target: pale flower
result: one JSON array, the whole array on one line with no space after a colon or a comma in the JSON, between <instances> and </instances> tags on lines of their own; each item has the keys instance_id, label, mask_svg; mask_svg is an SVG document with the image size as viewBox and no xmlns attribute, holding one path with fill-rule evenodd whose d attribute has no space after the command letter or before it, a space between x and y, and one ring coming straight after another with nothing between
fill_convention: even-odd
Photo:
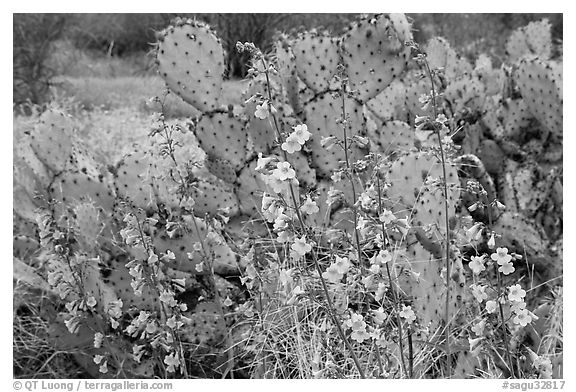
<instances>
[{"instance_id":1,"label":"pale flower","mask_svg":"<svg viewBox=\"0 0 576 392\"><path fill-rule=\"evenodd\" d=\"M515 314L517 315L513 318L513 322L520 325L524 327L532 321L532 318L528 311L528 310L525 309Z\"/></svg>"},{"instance_id":2,"label":"pale flower","mask_svg":"<svg viewBox=\"0 0 576 392\"><path fill-rule=\"evenodd\" d=\"M487 320L483 319L481 321L476 324L471 328L472 330L476 335L477 336L481 336L483 335L486 323L486 321Z\"/></svg>"},{"instance_id":3,"label":"pale flower","mask_svg":"<svg viewBox=\"0 0 576 392\"><path fill-rule=\"evenodd\" d=\"M382 307L381 307L376 310L373 310L373 317L377 324L382 324L386 319L387 315L384 311Z\"/></svg>"},{"instance_id":4,"label":"pale flower","mask_svg":"<svg viewBox=\"0 0 576 392\"><path fill-rule=\"evenodd\" d=\"M350 336L351 336L352 339L359 343L365 342L363 341L366 340L370 339L371 335L366 332L366 330L362 330L358 331L353 331Z\"/></svg>"},{"instance_id":5,"label":"pale flower","mask_svg":"<svg viewBox=\"0 0 576 392\"><path fill-rule=\"evenodd\" d=\"M178 358L178 357L173 354L172 354L165 356L164 361L164 362L167 366L168 364L167 371L170 372L175 372L176 367L180 367L180 362Z\"/></svg>"},{"instance_id":6,"label":"pale flower","mask_svg":"<svg viewBox=\"0 0 576 392\"><path fill-rule=\"evenodd\" d=\"M395 220L397 219L394 214L390 210L384 209L380 215L379 220L386 225L390 224L391 223Z\"/></svg>"},{"instance_id":7,"label":"pale flower","mask_svg":"<svg viewBox=\"0 0 576 392\"><path fill-rule=\"evenodd\" d=\"M97 331L94 335L94 339L93 344L94 348L100 348L102 345L104 336L102 333L98 332Z\"/></svg>"},{"instance_id":8,"label":"pale flower","mask_svg":"<svg viewBox=\"0 0 576 392\"><path fill-rule=\"evenodd\" d=\"M294 127L294 132L289 136L294 136L299 143L304 145L306 141L308 141L311 135L306 124L301 124Z\"/></svg>"},{"instance_id":9,"label":"pale flower","mask_svg":"<svg viewBox=\"0 0 576 392\"><path fill-rule=\"evenodd\" d=\"M347 319L344 323L346 326L354 331L358 331L365 330L366 324L363 320L363 316L361 314L353 313L352 312L350 319Z\"/></svg>"},{"instance_id":10,"label":"pale flower","mask_svg":"<svg viewBox=\"0 0 576 392\"><path fill-rule=\"evenodd\" d=\"M491 256L492 260L496 261L499 265L503 266L503 265L508 263L512 260L512 256L508 254L508 249L505 247L500 247L496 249L496 252L491 254Z\"/></svg>"},{"instance_id":11,"label":"pale flower","mask_svg":"<svg viewBox=\"0 0 576 392\"><path fill-rule=\"evenodd\" d=\"M496 301L492 300L490 300L486 302L485 308L487 312L491 314L495 312L497 308L497 304Z\"/></svg>"},{"instance_id":12,"label":"pale flower","mask_svg":"<svg viewBox=\"0 0 576 392\"><path fill-rule=\"evenodd\" d=\"M340 273L343 274L347 273L351 265L350 260L346 257L340 257L336 255L336 260L333 264Z\"/></svg>"},{"instance_id":13,"label":"pale flower","mask_svg":"<svg viewBox=\"0 0 576 392\"><path fill-rule=\"evenodd\" d=\"M316 202L311 199L309 195L304 203L300 208L301 211L309 215L312 215L318 212L319 212L319 208L316 203Z\"/></svg>"},{"instance_id":14,"label":"pale flower","mask_svg":"<svg viewBox=\"0 0 576 392\"><path fill-rule=\"evenodd\" d=\"M266 119L270 113L269 109L269 105L267 101L265 101L261 104L256 106L256 110L254 114L254 116L262 120Z\"/></svg>"},{"instance_id":15,"label":"pale flower","mask_svg":"<svg viewBox=\"0 0 576 392\"><path fill-rule=\"evenodd\" d=\"M405 318L408 323L411 324L414 320L415 322L416 317L414 312L411 308L411 306L402 305L404 306L403 307L402 311L399 312L400 317Z\"/></svg>"},{"instance_id":16,"label":"pale flower","mask_svg":"<svg viewBox=\"0 0 576 392\"><path fill-rule=\"evenodd\" d=\"M498 268L498 271L504 274L504 275L508 275L514 272L515 270L515 269L512 264L513 263L506 263L504 264Z\"/></svg>"},{"instance_id":17,"label":"pale flower","mask_svg":"<svg viewBox=\"0 0 576 392\"><path fill-rule=\"evenodd\" d=\"M272 176L282 181L289 179L295 178L295 172L293 168L292 170L290 163L288 162L278 162L276 166L278 167L272 171Z\"/></svg>"},{"instance_id":18,"label":"pale flower","mask_svg":"<svg viewBox=\"0 0 576 392\"><path fill-rule=\"evenodd\" d=\"M522 289L522 287L518 284L508 287L509 291L508 298L510 301L519 302L523 302L523 299L526 295L526 291Z\"/></svg>"},{"instance_id":19,"label":"pale flower","mask_svg":"<svg viewBox=\"0 0 576 392\"><path fill-rule=\"evenodd\" d=\"M300 239L296 238L291 246L291 249L301 257L312 250L312 246L306 242L306 238L307 237L303 236Z\"/></svg>"},{"instance_id":20,"label":"pale flower","mask_svg":"<svg viewBox=\"0 0 576 392\"><path fill-rule=\"evenodd\" d=\"M342 279L343 275L338 269L335 264L331 264L322 274L322 277L330 282L335 283L339 282Z\"/></svg>"},{"instance_id":21,"label":"pale flower","mask_svg":"<svg viewBox=\"0 0 576 392\"><path fill-rule=\"evenodd\" d=\"M278 234L276 240L279 243L285 243L291 241L292 237L292 235L289 231L285 230L286 231L282 231L278 232Z\"/></svg>"},{"instance_id":22,"label":"pale flower","mask_svg":"<svg viewBox=\"0 0 576 392\"><path fill-rule=\"evenodd\" d=\"M257 166L256 164L255 170L258 171L264 170L269 163L275 159L275 157L269 157L265 158L263 157L261 151L258 155Z\"/></svg>"},{"instance_id":23,"label":"pale flower","mask_svg":"<svg viewBox=\"0 0 576 392\"><path fill-rule=\"evenodd\" d=\"M300 151L302 147L297 138L293 136L295 134L291 134L293 135L288 136L284 142L282 143L281 148L283 150L290 154L292 154L295 152Z\"/></svg>"},{"instance_id":24,"label":"pale flower","mask_svg":"<svg viewBox=\"0 0 576 392\"><path fill-rule=\"evenodd\" d=\"M473 273L477 275L481 272L486 270L485 266L484 265L484 257L482 256L478 257L476 256L472 256L471 259L470 263L468 264Z\"/></svg>"},{"instance_id":25,"label":"pale flower","mask_svg":"<svg viewBox=\"0 0 576 392\"><path fill-rule=\"evenodd\" d=\"M481 303L489 297L485 291L487 286L481 285L472 284L470 287L472 289L472 293L476 300L480 303Z\"/></svg>"}]
</instances>

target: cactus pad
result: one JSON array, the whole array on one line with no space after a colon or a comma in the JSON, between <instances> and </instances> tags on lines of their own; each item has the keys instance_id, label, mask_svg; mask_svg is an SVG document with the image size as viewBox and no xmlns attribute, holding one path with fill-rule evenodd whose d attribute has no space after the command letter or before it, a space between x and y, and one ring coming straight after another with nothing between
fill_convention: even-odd
<instances>
[{"instance_id":1,"label":"cactus pad","mask_svg":"<svg viewBox=\"0 0 576 392\"><path fill-rule=\"evenodd\" d=\"M329 87L331 78L336 74L337 68L339 61L338 45L336 39L326 34L321 34L314 31L300 34L294 41L292 48L295 58L295 64L298 75L306 85L316 93L324 91Z\"/></svg>"},{"instance_id":2,"label":"cactus pad","mask_svg":"<svg viewBox=\"0 0 576 392\"><path fill-rule=\"evenodd\" d=\"M240 118L227 113L212 113L203 116L195 128L195 133L202 148L208 155L229 161L237 171L243 167L247 156L247 133L245 124Z\"/></svg>"},{"instance_id":3,"label":"cactus pad","mask_svg":"<svg viewBox=\"0 0 576 392\"><path fill-rule=\"evenodd\" d=\"M364 103L374 97L385 88L405 70L410 54L410 50L404 43L412 39L409 24L404 15L376 15L378 16L363 19L355 23L350 30L344 35L341 45L341 53L345 67L346 67L351 89L357 91L357 98Z\"/></svg>"},{"instance_id":4,"label":"cactus pad","mask_svg":"<svg viewBox=\"0 0 576 392\"><path fill-rule=\"evenodd\" d=\"M184 100L202 112L218 109L218 103L221 93L224 70L224 52L220 41L208 26L199 22L188 20L169 27L163 31L157 50L158 71L164 79L169 88Z\"/></svg>"},{"instance_id":5,"label":"cactus pad","mask_svg":"<svg viewBox=\"0 0 576 392\"><path fill-rule=\"evenodd\" d=\"M32 148L40 160L51 170L55 172L61 172L70 165L70 159L72 152L73 125L71 119L63 113L53 110L48 110L41 115L38 123L30 135L30 143Z\"/></svg>"}]
</instances>

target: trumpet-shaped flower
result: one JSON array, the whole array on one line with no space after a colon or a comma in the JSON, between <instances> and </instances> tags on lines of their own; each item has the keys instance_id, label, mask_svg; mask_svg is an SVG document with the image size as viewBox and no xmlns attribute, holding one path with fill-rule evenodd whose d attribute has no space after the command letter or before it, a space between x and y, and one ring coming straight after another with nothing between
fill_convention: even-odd
<instances>
[{"instance_id":1,"label":"trumpet-shaped flower","mask_svg":"<svg viewBox=\"0 0 576 392\"><path fill-rule=\"evenodd\" d=\"M297 141L301 144L303 145L307 141L308 141L311 135L306 124L301 124L294 127L293 133L289 136L294 136Z\"/></svg>"},{"instance_id":2,"label":"trumpet-shaped flower","mask_svg":"<svg viewBox=\"0 0 576 392\"><path fill-rule=\"evenodd\" d=\"M302 146L298 139L293 135L295 134L290 134L292 135L288 136L281 146L282 150L283 150L290 154L294 154L293 153L301 150Z\"/></svg>"},{"instance_id":3,"label":"trumpet-shaped flower","mask_svg":"<svg viewBox=\"0 0 576 392\"><path fill-rule=\"evenodd\" d=\"M492 260L496 261L501 266L508 263L512 260L512 256L508 254L508 249L505 247L500 247L496 249L496 252L491 254L491 256Z\"/></svg>"},{"instance_id":4,"label":"trumpet-shaped flower","mask_svg":"<svg viewBox=\"0 0 576 392\"><path fill-rule=\"evenodd\" d=\"M307 237L303 236L300 238L296 238L291 246L291 248L299 257L303 257L304 255L312 250L312 246L306 242L306 238Z\"/></svg>"},{"instance_id":5,"label":"trumpet-shaped flower","mask_svg":"<svg viewBox=\"0 0 576 392\"><path fill-rule=\"evenodd\" d=\"M508 287L509 291L508 298L510 301L517 302L523 302L523 299L526 295L526 291L522 289L522 287L518 284Z\"/></svg>"},{"instance_id":6,"label":"trumpet-shaped flower","mask_svg":"<svg viewBox=\"0 0 576 392\"><path fill-rule=\"evenodd\" d=\"M472 256L471 259L470 263L468 264L473 273L477 275L481 272L486 270L485 266L484 265L484 258L483 256L479 257L475 256Z\"/></svg>"},{"instance_id":7,"label":"trumpet-shaped flower","mask_svg":"<svg viewBox=\"0 0 576 392\"><path fill-rule=\"evenodd\" d=\"M295 172L293 168L292 170L290 163L288 162L278 162L277 164L277 168L272 171L272 176L277 179L283 181L295 178Z\"/></svg>"},{"instance_id":8,"label":"trumpet-shaped flower","mask_svg":"<svg viewBox=\"0 0 576 392\"><path fill-rule=\"evenodd\" d=\"M309 215L312 215L318 212L319 212L319 208L316 203L316 202L311 199L309 195L304 203L300 208L301 211Z\"/></svg>"}]
</instances>

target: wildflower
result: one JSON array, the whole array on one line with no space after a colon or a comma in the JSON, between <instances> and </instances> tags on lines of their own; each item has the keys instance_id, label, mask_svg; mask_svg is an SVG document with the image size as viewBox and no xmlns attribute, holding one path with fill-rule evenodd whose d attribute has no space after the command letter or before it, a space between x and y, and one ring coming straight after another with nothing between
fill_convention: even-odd
<instances>
[{"instance_id":1,"label":"wildflower","mask_svg":"<svg viewBox=\"0 0 576 392\"><path fill-rule=\"evenodd\" d=\"M504 275L508 275L514 272L515 270L515 269L512 264L513 263L507 263L498 268L498 271L503 273Z\"/></svg>"},{"instance_id":2,"label":"wildflower","mask_svg":"<svg viewBox=\"0 0 576 392\"><path fill-rule=\"evenodd\" d=\"M337 183L343 180L343 172L340 170L336 171L331 175L331 180L335 183Z\"/></svg>"},{"instance_id":3,"label":"wildflower","mask_svg":"<svg viewBox=\"0 0 576 392\"><path fill-rule=\"evenodd\" d=\"M297 237L291 247L292 250L297 253L299 257L301 257L312 250L312 246L310 244L306 243L306 238L307 237L303 236L299 239Z\"/></svg>"},{"instance_id":4,"label":"wildflower","mask_svg":"<svg viewBox=\"0 0 576 392\"><path fill-rule=\"evenodd\" d=\"M388 250L381 250L369 261L374 264L378 265L382 265L387 263L392 260L392 256Z\"/></svg>"},{"instance_id":5,"label":"wildflower","mask_svg":"<svg viewBox=\"0 0 576 392\"><path fill-rule=\"evenodd\" d=\"M262 175L262 177L265 183L272 188L272 190L276 193L281 193L286 190L288 189L288 184L282 180L278 178L273 175L266 176Z\"/></svg>"},{"instance_id":6,"label":"wildflower","mask_svg":"<svg viewBox=\"0 0 576 392\"><path fill-rule=\"evenodd\" d=\"M485 328L486 322L485 318L480 321L471 328L472 330L476 335L477 336L482 336Z\"/></svg>"},{"instance_id":7,"label":"wildflower","mask_svg":"<svg viewBox=\"0 0 576 392\"><path fill-rule=\"evenodd\" d=\"M539 373L541 377L547 379L552 378L553 374L552 364L550 358L545 357L537 355L531 351L530 356L533 361L532 365Z\"/></svg>"},{"instance_id":8,"label":"wildflower","mask_svg":"<svg viewBox=\"0 0 576 392\"><path fill-rule=\"evenodd\" d=\"M383 224L387 225L391 223L397 219L394 214L390 210L384 209L380 215L379 218L380 222L385 223Z\"/></svg>"},{"instance_id":9,"label":"wildflower","mask_svg":"<svg viewBox=\"0 0 576 392\"><path fill-rule=\"evenodd\" d=\"M295 172L293 168L292 170L290 163L288 162L278 162L276 166L277 168L272 171L272 176L282 181L289 179L295 178Z\"/></svg>"},{"instance_id":10,"label":"wildflower","mask_svg":"<svg viewBox=\"0 0 576 392\"><path fill-rule=\"evenodd\" d=\"M363 317L361 314L353 313L352 312L350 319L347 319L344 323L346 326L354 331L360 331L365 329L366 325L367 324L363 321Z\"/></svg>"},{"instance_id":11,"label":"wildflower","mask_svg":"<svg viewBox=\"0 0 576 392\"><path fill-rule=\"evenodd\" d=\"M132 349L133 351L132 356L135 362L140 363L141 358L145 352L143 349L144 347L144 345L134 345Z\"/></svg>"},{"instance_id":12,"label":"wildflower","mask_svg":"<svg viewBox=\"0 0 576 392\"><path fill-rule=\"evenodd\" d=\"M372 311L374 318L377 324L382 324L386 319L387 315L384 311L382 307L381 307L376 310Z\"/></svg>"},{"instance_id":13,"label":"wildflower","mask_svg":"<svg viewBox=\"0 0 576 392\"><path fill-rule=\"evenodd\" d=\"M283 270L283 269L279 271L279 276L278 278L280 282L283 286L287 286L288 284L293 282L293 279L291 275L292 271L292 269L287 270Z\"/></svg>"},{"instance_id":14,"label":"wildflower","mask_svg":"<svg viewBox=\"0 0 576 392\"><path fill-rule=\"evenodd\" d=\"M363 341L366 340L370 339L371 335L366 332L366 330L363 330L359 331L353 331L351 335L350 335L352 339L359 343L365 342Z\"/></svg>"},{"instance_id":15,"label":"wildflower","mask_svg":"<svg viewBox=\"0 0 576 392\"><path fill-rule=\"evenodd\" d=\"M486 286L473 284L469 287L472 289L472 293L477 301L481 303L488 298L488 296L485 291L486 290Z\"/></svg>"},{"instance_id":16,"label":"wildflower","mask_svg":"<svg viewBox=\"0 0 576 392\"><path fill-rule=\"evenodd\" d=\"M351 265L350 260L346 257L342 257L336 256L336 262L334 263L333 264L339 272L343 274L347 273Z\"/></svg>"},{"instance_id":17,"label":"wildflower","mask_svg":"<svg viewBox=\"0 0 576 392\"><path fill-rule=\"evenodd\" d=\"M256 171L260 171L264 170L269 163L275 159L275 157L270 157L264 158L261 152L258 155L257 165L256 165L255 169Z\"/></svg>"},{"instance_id":18,"label":"wildflower","mask_svg":"<svg viewBox=\"0 0 576 392\"><path fill-rule=\"evenodd\" d=\"M289 231L285 230L286 231L282 231L278 232L278 237L277 235L276 241L280 243L285 243L291 241L292 237L292 235Z\"/></svg>"},{"instance_id":19,"label":"wildflower","mask_svg":"<svg viewBox=\"0 0 576 392\"><path fill-rule=\"evenodd\" d=\"M492 260L496 261L499 265L503 265L510 262L512 260L512 256L508 254L508 249L505 247L500 247L496 249L496 252L491 254L491 256Z\"/></svg>"},{"instance_id":20,"label":"wildflower","mask_svg":"<svg viewBox=\"0 0 576 392\"><path fill-rule=\"evenodd\" d=\"M172 354L165 356L164 361L165 364L168 365L167 370L169 372L175 372L176 367L180 367L180 362L177 355L176 355L172 353Z\"/></svg>"},{"instance_id":21,"label":"wildflower","mask_svg":"<svg viewBox=\"0 0 576 392\"><path fill-rule=\"evenodd\" d=\"M471 258L471 262L468 264L473 273L477 275L481 272L486 270L485 266L484 265L484 256L476 257L478 256L472 256Z\"/></svg>"},{"instance_id":22,"label":"wildflower","mask_svg":"<svg viewBox=\"0 0 576 392\"><path fill-rule=\"evenodd\" d=\"M290 219L286 214L280 213L275 219L273 227L275 231L283 231L283 230L288 228L288 223Z\"/></svg>"},{"instance_id":23,"label":"wildflower","mask_svg":"<svg viewBox=\"0 0 576 392\"><path fill-rule=\"evenodd\" d=\"M381 301L386 293L388 289L388 288L385 283L379 283L375 293L375 298L377 301Z\"/></svg>"},{"instance_id":24,"label":"wildflower","mask_svg":"<svg viewBox=\"0 0 576 392\"><path fill-rule=\"evenodd\" d=\"M490 238L488 242L487 241L487 245L490 249L494 249L495 245L495 240L494 233L492 233Z\"/></svg>"},{"instance_id":25,"label":"wildflower","mask_svg":"<svg viewBox=\"0 0 576 392\"><path fill-rule=\"evenodd\" d=\"M95 355L93 359L93 362L96 364L100 364L104 358L104 356L102 355Z\"/></svg>"},{"instance_id":26,"label":"wildflower","mask_svg":"<svg viewBox=\"0 0 576 392\"><path fill-rule=\"evenodd\" d=\"M294 127L294 132L289 136L294 136L297 141L301 144L306 144L304 143L310 139L311 133L309 132L306 124L301 124Z\"/></svg>"},{"instance_id":27,"label":"wildflower","mask_svg":"<svg viewBox=\"0 0 576 392\"><path fill-rule=\"evenodd\" d=\"M339 282L342 278L344 274L340 272L335 264L331 264L322 274L322 277L330 282L335 283Z\"/></svg>"},{"instance_id":28,"label":"wildflower","mask_svg":"<svg viewBox=\"0 0 576 392\"><path fill-rule=\"evenodd\" d=\"M309 215L312 215L319 212L319 208L316 203L316 202L311 199L308 195L307 198L303 205L300 208L301 211Z\"/></svg>"},{"instance_id":29,"label":"wildflower","mask_svg":"<svg viewBox=\"0 0 576 392\"><path fill-rule=\"evenodd\" d=\"M495 312L497 308L497 304L496 301L492 300L490 300L486 302L485 308L487 312L491 314Z\"/></svg>"},{"instance_id":30,"label":"wildflower","mask_svg":"<svg viewBox=\"0 0 576 392\"><path fill-rule=\"evenodd\" d=\"M164 290L161 294L159 300L160 298L160 301L172 307L176 305L177 303L174 297L173 293L169 292L168 290Z\"/></svg>"},{"instance_id":31,"label":"wildflower","mask_svg":"<svg viewBox=\"0 0 576 392\"><path fill-rule=\"evenodd\" d=\"M231 299L230 299L228 295L224 301L223 300L223 305L227 307L231 306L233 303Z\"/></svg>"},{"instance_id":32,"label":"wildflower","mask_svg":"<svg viewBox=\"0 0 576 392\"><path fill-rule=\"evenodd\" d=\"M85 304L91 308L93 308L97 303L96 299L92 296L90 296L87 300Z\"/></svg>"},{"instance_id":33,"label":"wildflower","mask_svg":"<svg viewBox=\"0 0 576 392\"><path fill-rule=\"evenodd\" d=\"M402 311L399 312L400 317L405 318L408 323L411 324L414 320L415 322L416 317L414 312L411 308L411 306L407 306L403 305L403 307Z\"/></svg>"},{"instance_id":34,"label":"wildflower","mask_svg":"<svg viewBox=\"0 0 576 392\"><path fill-rule=\"evenodd\" d=\"M261 103L262 104L256 106L256 110L254 114L254 116L262 120L266 119L268 116L270 112L269 107L269 105L267 101L265 101Z\"/></svg>"},{"instance_id":35,"label":"wildflower","mask_svg":"<svg viewBox=\"0 0 576 392\"><path fill-rule=\"evenodd\" d=\"M526 291L522 289L522 287L518 284L508 287L509 291L508 298L510 301L517 302L523 302L523 299L526 295Z\"/></svg>"},{"instance_id":36,"label":"wildflower","mask_svg":"<svg viewBox=\"0 0 576 392\"><path fill-rule=\"evenodd\" d=\"M99 372L103 374L106 374L108 371L107 365L107 361L105 361L99 368Z\"/></svg>"},{"instance_id":37,"label":"wildflower","mask_svg":"<svg viewBox=\"0 0 576 392\"><path fill-rule=\"evenodd\" d=\"M148 264L150 265L154 265L158 262L159 258L158 257L156 254L152 253L149 257L147 261Z\"/></svg>"},{"instance_id":38,"label":"wildflower","mask_svg":"<svg viewBox=\"0 0 576 392\"><path fill-rule=\"evenodd\" d=\"M515 317L513 318L513 322L520 325L524 327L533 320L532 319L532 318L528 311L529 310L524 309L517 313Z\"/></svg>"},{"instance_id":39,"label":"wildflower","mask_svg":"<svg viewBox=\"0 0 576 392\"><path fill-rule=\"evenodd\" d=\"M442 113L437 116L436 121L437 122L441 124L445 124L448 120L446 116Z\"/></svg>"},{"instance_id":40,"label":"wildflower","mask_svg":"<svg viewBox=\"0 0 576 392\"><path fill-rule=\"evenodd\" d=\"M102 333L98 332L97 331L94 335L94 340L93 342L94 348L100 348L102 345L104 336Z\"/></svg>"},{"instance_id":41,"label":"wildflower","mask_svg":"<svg viewBox=\"0 0 576 392\"><path fill-rule=\"evenodd\" d=\"M204 267L204 263L202 262L199 263L195 265L195 270L200 273L203 271Z\"/></svg>"},{"instance_id":42,"label":"wildflower","mask_svg":"<svg viewBox=\"0 0 576 392\"><path fill-rule=\"evenodd\" d=\"M479 240L482 233L483 224L481 223L475 223L471 228L466 231L466 237L468 241L477 240Z\"/></svg>"},{"instance_id":43,"label":"wildflower","mask_svg":"<svg viewBox=\"0 0 576 392\"><path fill-rule=\"evenodd\" d=\"M281 146L282 150L283 150L290 154L294 154L293 153L301 150L302 146L299 142L299 141L293 134L289 136L288 136Z\"/></svg>"},{"instance_id":44,"label":"wildflower","mask_svg":"<svg viewBox=\"0 0 576 392\"><path fill-rule=\"evenodd\" d=\"M518 313L522 311L526 308L526 303L523 301L514 301L516 302L512 302L510 306L511 311L515 313Z\"/></svg>"}]
</instances>

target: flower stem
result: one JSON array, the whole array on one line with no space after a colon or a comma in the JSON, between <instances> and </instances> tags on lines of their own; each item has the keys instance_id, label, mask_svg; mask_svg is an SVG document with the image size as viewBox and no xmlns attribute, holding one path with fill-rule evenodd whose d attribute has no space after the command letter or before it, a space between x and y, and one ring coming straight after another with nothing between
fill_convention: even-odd
<instances>
[{"instance_id":1,"label":"flower stem","mask_svg":"<svg viewBox=\"0 0 576 392\"><path fill-rule=\"evenodd\" d=\"M330 292L324 279L322 276L322 272L316 254L310 251L314 264L319 276L327 302L329 313L337 329L341 339L349 351L352 358L361 378L365 379L365 374L356 355L341 326L336 313L334 306L330 297ZM306 232L306 226L300 212L295 194L291 183L289 183L290 192L299 223L305 234ZM263 58L261 58L265 72L267 92L270 105L272 105L272 98L268 68ZM278 139L281 145L283 142L283 138L279 128L275 114L270 111L273 121ZM288 161L287 152L282 149L285 161Z\"/></svg>"}]
</instances>

